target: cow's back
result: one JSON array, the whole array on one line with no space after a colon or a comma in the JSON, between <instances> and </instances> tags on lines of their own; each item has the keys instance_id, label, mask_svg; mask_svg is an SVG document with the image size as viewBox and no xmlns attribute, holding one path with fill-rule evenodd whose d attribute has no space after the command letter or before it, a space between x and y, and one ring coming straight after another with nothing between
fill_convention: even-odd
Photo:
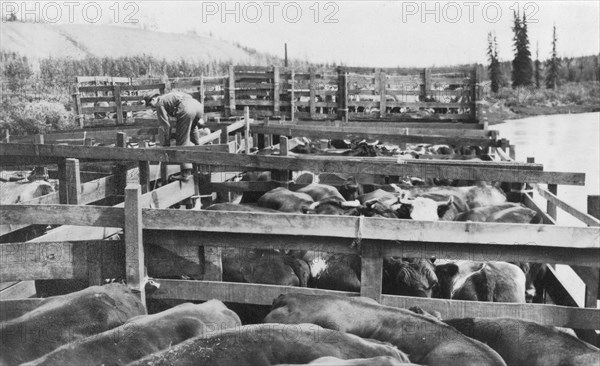
<instances>
[{"instance_id":1,"label":"cow's back","mask_svg":"<svg viewBox=\"0 0 600 366\"><path fill-rule=\"evenodd\" d=\"M465 318L445 320L445 322L464 334L487 344L499 353L509 366L572 366L597 365L600 360L600 350L570 335L551 327L524 320L508 318Z\"/></svg>"},{"instance_id":2,"label":"cow's back","mask_svg":"<svg viewBox=\"0 0 600 366\"><path fill-rule=\"evenodd\" d=\"M2 350L2 360L8 365L21 363L35 359L65 344L120 326L132 317L145 314L145 310L139 299L124 285L118 284L110 284L103 286L93 286L81 291L65 295L52 297L45 300L35 309L19 317L3 323L0 330Z\"/></svg>"},{"instance_id":3,"label":"cow's back","mask_svg":"<svg viewBox=\"0 0 600 366\"><path fill-rule=\"evenodd\" d=\"M59 365L63 366L127 364L148 355L170 347L195 336L216 333L226 329L241 325L239 317L218 300L212 300L199 305L188 303L182 304L158 314L139 316L116 328L61 347L46 355L27 364L28 366L39 365Z\"/></svg>"}]
</instances>

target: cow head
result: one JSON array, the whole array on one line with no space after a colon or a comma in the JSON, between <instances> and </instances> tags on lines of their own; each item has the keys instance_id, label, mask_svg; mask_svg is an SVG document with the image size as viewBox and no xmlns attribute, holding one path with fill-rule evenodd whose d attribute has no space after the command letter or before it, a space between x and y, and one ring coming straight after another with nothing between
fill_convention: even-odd
<instances>
[{"instance_id":1,"label":"cow head","mask_svg":"<svg viewBox=\"0 0 600 366\"><path fill-rule=\"evenodd\" d=\"M442 212L442 216L447 210L449 206L453 204L453 196L450 196L447 202L437 202L429 198L419 197L412 199L401 198L399 201L400 205L391 206L397 210L397 214L399 218L407 219L433 221L439 220L440 216L439 212Z\"/></svg>"},{"instance_id":2,"label":"cow head","mask_svg":"<svg viewBox=\"0 0 600 366\"><path fill-rule=\"evenodd\" d=\"M338 189L340 193L345 199L349 201L356 200L358 196L363 195L364 191L362 185L356 181L353 177L346 179Z\"/></svg>"},{"instance_id":3,"label":"cow head","mask_svg":"<svg viewBox=\"0 0 600 366\"><path fill-rule=\"evenodd\" d=\"M435 267L431 261L426 259L404 259L392 257L384 259L383 284L384 292L395 295L422 297L432 297L433 293L437 291L438 281L435 271Z\"/></svg>"},{"instance_id":4,"label":"cow head","mask_svg":"<svg viewBox=\"0 0 600 366\"><path fill-rule=\"evenodd\" d=\"M452 293L454 279L459 272L459 268L457 264L453 263L449 263L445 264L436 266L435 271L437 277L439 282L439 286L437 290L434 294L435 297L444 298L451 298Z\"/></svg>"}]
</instances>

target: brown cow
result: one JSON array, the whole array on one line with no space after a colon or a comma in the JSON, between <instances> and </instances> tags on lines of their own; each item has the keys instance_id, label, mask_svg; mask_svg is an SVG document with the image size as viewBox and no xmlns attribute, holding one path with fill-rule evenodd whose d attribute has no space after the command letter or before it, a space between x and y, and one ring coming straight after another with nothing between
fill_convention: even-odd
<instances>
[{"instance_id":1,"label":"brown cow","mask_svg":"<svg viewBox=\"0 0 600 366\"><path fill-rule=\"evenodd\" d=\"M211 300L202 304L185 303L156 314L136 317L119 327L63 346L26 365L59 365L64 366L95 365L124 365L179 343L193 337L212 333L216 334L224 329L232 328L241 325L239 317L218 300Z\"/></svg>"},{"instance_id":2,"label":"brown cow","mask_svg":"<svg viewBox=\"0 0 600 366\"><path fill-rule=\"evenodd\" d=\"M223 331L218 334L208 337L201 336L188 340L166 350L149 356L130 365L130 366L193 365L210 365L219 366L242 365L253 366L274 365L283 363L298 364L304 364L325 356L331 356L344 359L365 358L381 356L390 356L400 361L408 361L407 356L391 345L373 340L363 339L351 334L324 329L314 324L285 325L281 324L262 324L260 325L249 325Z\"/></svg>"},{"instance_id":3,"label":"brown cow","mask_svg":"<svg viewBox=\"0 0 600 366\"><path fill-rule=\"evenodd\" d=\"M411 362L434 366L459 365L463 366L506 365L500 356L493 350L481 342L465 337L455 329L429 316L418 315L408 310L379 305L373 299L344 297L325 295L316 296L295 294L280 295L273 303L273 309L264 321L268 323L274 322L283 323L313 323L331 329L385 342L389 342L408 354Z\"/></svg>"},{"instance_id":4,"label":"brown cow","mask_svg":"<svg viewBox=\"0 0 600 366\"><path fill-rule=\"evenodd\" d=\"M145 314L145 310L139 299L124 285L114 283L103 286L93 286L81 291L65 295L47 298L35 309L19 317L3 323L0 329L1 349L0 364L15 365L35 359L63 345L122 325L129 319L136 316Z\"/></svg>"},{"instance_id":5,"label":"brown cow","mask_svg":"<svg viewBox=\"0 0 600 366\"><path fill-rule=\"evenodd\" d=\"M600 361L600 353L599 349L553 327L538 324L534 322L510 318L467 318L446 320L444 321L452 326L464 334L487 344L501 355L508 366L579 366L598 365Z\"/></svg>"}]
</instances>

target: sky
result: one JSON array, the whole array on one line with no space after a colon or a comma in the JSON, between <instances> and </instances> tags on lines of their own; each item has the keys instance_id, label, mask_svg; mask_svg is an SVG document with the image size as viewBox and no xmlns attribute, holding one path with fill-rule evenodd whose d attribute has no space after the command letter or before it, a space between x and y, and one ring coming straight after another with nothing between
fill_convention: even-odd
<instances>
[{"instance_id":1,"label":"sky","mask_svg":"<svg viewBox=\"0 0 600 366\"><path fill-rule=\"evenodd\" d=\"M502 61L513 59L512 33L513 11L525 12L528 19L530 49L534 58L539 44L540 59L546 59L551 53L552 27L557 26L559 55L568 57L600 54L600 1L382 1L167 1L145 0L141 1L111 1L79 2L66 9L66 2L39 2L42 15L59 23L70 22L137 26L133 22L165 32L178 33L192 32L233 42L259 50L283 56L284 43L288 44L289 57L319 62L342 62L347 65L381 67L406 66L437 66L486 62L487 32L495 32L499 46L499 56ZM2 10L6 14L7 4L19 6L21 2L3 1ZM101 17L96 11L97 5L102 10ZM61 9L61 17L56 16L56 9Z\"/></svg>"}]
</instances>

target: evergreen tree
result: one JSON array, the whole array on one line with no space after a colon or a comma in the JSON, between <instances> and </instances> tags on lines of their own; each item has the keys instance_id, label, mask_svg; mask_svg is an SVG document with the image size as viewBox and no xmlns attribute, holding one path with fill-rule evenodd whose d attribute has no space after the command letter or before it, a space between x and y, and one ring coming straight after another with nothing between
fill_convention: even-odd
<instances>
[{"instance_id":1,"label":"evergreen tree","mask_svg":"<svg viewBox=\"0 0 600 366\"><path fill-rule=\"evenodd\" d=\"M541 70L541 63L539 59L539 46L537 42L536 43L536 59L534 63L534 74L535 84L536 88L540 88Z\"/></svg>"},{"instance_id":2,"label":"evergreen tree","mask_svg":"<svg viewBox=\"0 0 600 366\"><path fill-rule=\"evenodd\" d=\"M491 88L492 92L497 93L499 89L500 82L501 76L500 64L498 59L497 46L496 36L489 32L488 35L488 49L487 51L490 64L488 67L489 76L491 81Z\"/></svg>"},{"instance_id":3,"label":"evergreen tree","mask_svg":"<svg viewBox=\"0 0 600 366\"><path fill-rule=\"evenodd\" d=\"M512 75L512 84L513 88L520 86L526 86L531 85L532 81L533 70L531 58L531 54L529 50L529 42L527 32L527 23L525 14L523 14L522 21L519 17L519 15L516 11L514 14L514 21L513 28L514 35L515 57L512 63L513 68Z\"/></svg>"},{"instance_id":4,"label":"evergreen tree","mask_svg":"<svg viewBox=\"0 0 600 366\"><path fill-rule=\"evenodd\" d=\"M554 26L553 31L552 52L551 57L547 63L546 81L545 79L546 88L551 89L555 89L558 84L559 71L560 65L560 60L557 56L557 52L556 47L557 43L556 26Z\"/></svg>"}]
</instances>

